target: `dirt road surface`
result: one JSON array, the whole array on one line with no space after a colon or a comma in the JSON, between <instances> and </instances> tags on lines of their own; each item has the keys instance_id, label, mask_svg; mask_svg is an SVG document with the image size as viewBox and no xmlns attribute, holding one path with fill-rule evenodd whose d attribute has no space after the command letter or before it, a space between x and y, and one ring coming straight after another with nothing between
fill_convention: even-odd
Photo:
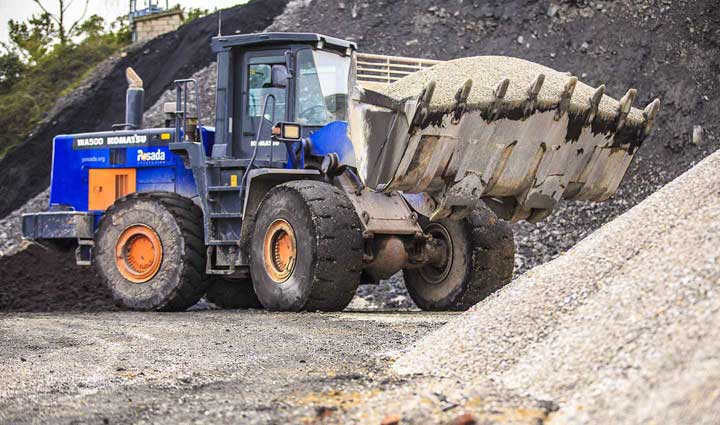
<instances>
[{"instance_id":1,"label":"dirt road surface","mask_svg":"<svg viewBox=\"0 0 720 425\"><path fill-rule=\"evenodd\" d=\"M389 375L387 366L411 343L448 321L454 314L402 313L269 313L261 311L202 311L171 314L126 312L45 314L25 313L0 315L0 386L0 423L245 423L308 423L353 407L380 392L401 386L403 382Z\"/></svg>"}]
</instances>

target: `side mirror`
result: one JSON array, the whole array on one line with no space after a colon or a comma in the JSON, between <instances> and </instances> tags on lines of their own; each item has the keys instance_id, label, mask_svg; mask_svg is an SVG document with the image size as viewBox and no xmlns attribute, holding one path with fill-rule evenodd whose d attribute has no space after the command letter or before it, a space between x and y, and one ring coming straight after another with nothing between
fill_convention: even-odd
<instances>
[{"instance_id":1,"label":"side mirror","mask_svg":"<svg viewBox=\"0 0 720 425\"><path fill-rule=\"evenodd\" d=\"M272 65L271 72L271 82L273 87L285 88L288 84L288 71L286 65Z\"/></svg>"},{"instance_id":2,"label":"side mirror","mask_svg":"<svg viewBox=\"0 0 720 425\"><path fill-rule=\"evenodd\" d=\"M271 131L272 139L275 140L286 143L293 143L301 139L302 129L301 125L295 123L283 122L279 122L274 125Z\"/></svg>"}]
</instances>

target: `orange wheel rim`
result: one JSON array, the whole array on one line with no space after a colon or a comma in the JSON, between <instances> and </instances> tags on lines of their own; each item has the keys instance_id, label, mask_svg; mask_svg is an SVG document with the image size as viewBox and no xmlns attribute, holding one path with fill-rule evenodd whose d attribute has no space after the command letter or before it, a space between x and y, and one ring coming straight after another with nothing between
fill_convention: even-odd
<instances>
[{"instance_id":1,"label":"orange wheel rim","mask_svg":"<svg viewBox=\"0 0 720 425\"><path fill-rule=\"evenodd\" d=\"M145 225L137 224L126 228L121 234L117 241L115 251L115 257L117 269L125 279L135 283L143 283L153 278L157 273L161 265L163 256L162 245L160 238L154 230Z\"/></svg>"},{"instance_id":2,"label":"orange wheel rim","mask_svg":"<svg viewBox=\"0 0 720 425\"><path fill-rule=\"evenodd\" d=\"M294 269L296 257L296 240L293 228L285 219L276 219L268 228L264 239L263 250L264 265L267 273L271 279L277 283L282 283L288 280L292 274Z\"/></svg>"}]
</instances>

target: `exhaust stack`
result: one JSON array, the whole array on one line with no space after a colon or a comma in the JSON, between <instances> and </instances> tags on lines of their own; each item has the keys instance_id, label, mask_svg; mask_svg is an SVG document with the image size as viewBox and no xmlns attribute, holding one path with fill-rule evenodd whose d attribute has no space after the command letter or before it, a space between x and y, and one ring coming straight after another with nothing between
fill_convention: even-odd
<instances>
[{"instance_id":1,"label":"exhaust stack","mask_svg":"<svg viewBox=\"0 0 720 425\"><path fill-rule=\"evenodd\" d=\"M128 82L128 86L126 98L125 129L139 129L142 127L142 123L144 108L144 96L143 81L135 71L130 66L126 70L126 78Z\"/></svg>"}]
</instances>

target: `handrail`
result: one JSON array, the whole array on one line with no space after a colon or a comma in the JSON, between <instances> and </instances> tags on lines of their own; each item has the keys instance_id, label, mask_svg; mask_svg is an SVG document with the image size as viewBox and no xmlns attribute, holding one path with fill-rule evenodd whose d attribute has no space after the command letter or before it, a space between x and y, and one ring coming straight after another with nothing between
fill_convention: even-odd
<instances>
[{"instance_id":1,"label":"handrail","mask_svg":"<svg viewBox=\"0 0 720 425\"><path fill-rule=\"evenodd\" d=\"M173 81L176 86L176 91L175 132L176 142L180 142L180 132L181 126L183 131L183 139L187 138L188 93L187 86L192 83L195 94L195 109L197 117L197 128L201 128L200 104L199 89L197 79L179 79ZM181 114L183 118L179 118ZM182 126L180 125L182 119Z\"/></svg>"},{"instance_id":2,"label":"handrail","mask_svg":"<svg viewBox=\"0 0 720 425\"><path fill-rule=\"evenodd\" d=\"M274 118L276 102L275 94L269 93L265 97L263 104L262 114L260 118L260 123L257 131L255 135L255 147L249 163L244 173L241 181L243 194L246 190L246 181L257 155L260 142L260 137L263 126L268 105L268 100L272 99L273 108L270 121L274 123ZM272 157L272 140L270 146Z\"/></svg>"}]
</instances>

